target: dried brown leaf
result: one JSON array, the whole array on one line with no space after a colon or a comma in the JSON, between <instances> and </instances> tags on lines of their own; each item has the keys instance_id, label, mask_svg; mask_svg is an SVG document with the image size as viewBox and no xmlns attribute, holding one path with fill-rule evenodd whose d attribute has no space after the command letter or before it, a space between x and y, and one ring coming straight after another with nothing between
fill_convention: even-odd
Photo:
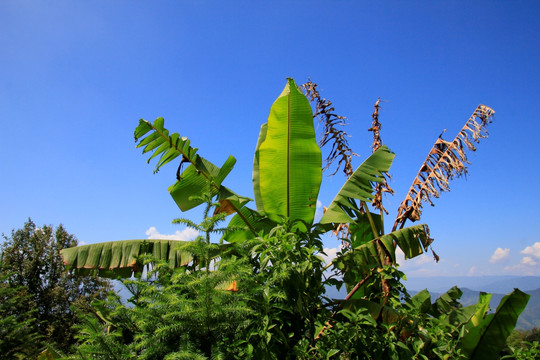
<instances>
[{"instance_id":1,"label":"dried brown leaf","mask_svg":"<svg viewBox=\"0 0 540 360\"><path fill-rule=\"evenodd\" d=\"M347 138L350 137L345 131L339 128L348 125L345 117L337 115L331 101L321 97L317 89L317 84L310 80L299 87L303 90L310 102L315 103L315 109L313 117L319 119L319 123L323 125L323 134L319 144L322 147L331 144L331 149L329 154L325 160L325 165L323 170L327 170L336 161L338 161L337 169L330 175L335 175L343 165L343 171L348 178L352 175L353 169L351 161L353 156L358 156L349 146Z\"/></svg>"},{"instance_id":2,"label":"dried brown leaf","mask_svg":"<svg viewBox=\"0 0 540 360\"><path fill-rule=\"evenodd\" d=\"M453 141L448 142L439 137L421 167L405 199L400 205L392 231L403 227L407 220L416 221L420 219L422 208L422 202L427 202L433 206L432 197L439 197L440 192L450 191L449 182L455 177L459 177L467 174L467 167L469 163L465 150L476 151L475 143L479 143L479 140L488 137L486 126L491 123L494 110L484 105L479 105Z\"/></svg>"},{"instance_id":3,"label":"dried brown leaf","mask_svg":"<svg viewBox=\"0 0 540 360\"><path fill-rule=\"evenodd\" d=\"M374 111L372 115L372 126L367 130L373 132L373 142L371 146L373 151L374 152L384 144L380 136L381 124L378 119L381 101L385 101L378 98L374 105ZM377 184L375 188L375 194L372 203L373 207L388 214L387 208L384 208L382 200L382 194L385 192L392 194L394 194L394 190L390 187L386 179L390 177L389 173L384 173L385 178L383 182Z\"/></svg>"}]
</instances>

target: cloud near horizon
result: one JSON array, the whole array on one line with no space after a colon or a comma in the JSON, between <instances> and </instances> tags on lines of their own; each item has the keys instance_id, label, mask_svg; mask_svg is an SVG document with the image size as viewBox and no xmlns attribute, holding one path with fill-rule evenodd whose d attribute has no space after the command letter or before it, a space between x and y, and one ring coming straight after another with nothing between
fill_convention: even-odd
<instances>
[{"instance_id":1,"label":"cloud near horizon","mask_svg":"<svg viewBox=\"0 0 540 360\"><path fill-rule=\"evenodd\" d=\"M497 248L491 257L489 261L490 263L494 263L501 262L507 259L510 253L510 249L508 248L504 249L500 248Z\"/></svg>"},{"instance_id":2,"label":"cloud near horizon","mask_svg":"<svg viewBox=\"0 0 540 360\"><path fill-rule=\"evenodd\" d=\"M528 246L523 250L519 253L526 255L530 255L536 258L540 259L540 242L535 242L532 246Z\"/></svg>"},{"instance_id":3,"label":"cloud near horizon","mask_svg":"<svg viewBox=\"0 0 540 360\"><path fill-rule=\"evenodd\" d=\"M195 239L200 233L196 230L191 228L187 228L181 231L177 231L173 234L162 234L157 231L156 227L151 227L146 231L146 235L148 235L148 239L158 239L171 240L190 241Z\"/></svg>"},{"instance_id":4,"label":"cloud near horizon","mask_svg":"<svg viewBox=\"0 0 540 360\"><path fill-rule=\"evenodd\" d=\"M519 253L524 255L519 263L511 266L507 266L503 269L508 272L514 272L518 271L522 274L529 275L534 275L538 276L540 269L538 266L540 262L540 242L536 242L532 245L526 247Z\"/></svg>"},{"instance_id":5,"label":"cloud near horizon","mask_svg":"<svg viewBox=\"0 0 540 360\"><path fill-rule=\"evenodd\" d=\"M537 263L532 257L526 256L522 258L521 263L522 264L533 266L535 266Z\"/></svg>"}]
</instances>

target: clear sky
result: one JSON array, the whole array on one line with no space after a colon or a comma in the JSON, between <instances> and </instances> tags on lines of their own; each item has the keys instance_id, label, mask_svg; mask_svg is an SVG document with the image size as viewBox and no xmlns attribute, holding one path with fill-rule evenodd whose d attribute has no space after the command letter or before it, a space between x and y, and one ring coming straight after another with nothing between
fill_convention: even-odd
<instances>
[{"instance_id":1,"label":"clear sky","mask_svg":"<svg viewBox=\"0 0 540 360\"><path fill-rule=\"evenodd\" d=\"M44 1L0 0L0 124L2 128L0 186L0 232L8 234L31 217L38 224L62 224L85 243L187 233L170 221L181 216L200 217L199 211L181 214L165 189L174 182L175 166L168 166L155 176L132 139L139 118L165 117L165 126L190 138L202 155L219 165L231 154L239 161L225 184L240 194L252 197L251 168L259 127L266 120L271 104L284 88L286 76L302 84L309 78L318 83L323 96L333 100L337 112L349 118L350 145L362 156L354 161L357 166L370 154L372 105L378 97L386 100L380 117L383 141L397 154L391 171L396 195L384 201L392 212L386 223L391 223L399 205L437 136L446 128L446 139L451 141L480 102L495 109L495 122L489 126L490 135L470 157L469 177L452 182L452 192L443 194L434 208L426 207L421 221L429 224L441 262L435 265L429 256L403 263L408 276L437 275L540 274L540 238L536 233L540 210L538 143L540 105L540 2L534 1L141 1ZM345 180L341 174L323 180L319 202L326 207ZM324 240L329 250L339 244L335 239Z\"/></svg>"}]
</instances>

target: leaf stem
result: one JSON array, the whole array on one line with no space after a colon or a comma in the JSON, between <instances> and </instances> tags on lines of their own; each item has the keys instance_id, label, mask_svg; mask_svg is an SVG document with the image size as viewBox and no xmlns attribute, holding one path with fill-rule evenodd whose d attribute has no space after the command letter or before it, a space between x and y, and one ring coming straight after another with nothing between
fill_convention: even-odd
<instances>
[{"instance_id":1,"label":"leaf stem","mask_svg":"<svg viewBox=\"0 0 540 360\"><path fill-rule=\"evenodd\" d=\"M373 219L367 205L365 201L363 201L362 199L361 204L365 211L371 226L374 236L374 238L378 238L380 235L377 230Z\"/></svg>"}]
</instances>

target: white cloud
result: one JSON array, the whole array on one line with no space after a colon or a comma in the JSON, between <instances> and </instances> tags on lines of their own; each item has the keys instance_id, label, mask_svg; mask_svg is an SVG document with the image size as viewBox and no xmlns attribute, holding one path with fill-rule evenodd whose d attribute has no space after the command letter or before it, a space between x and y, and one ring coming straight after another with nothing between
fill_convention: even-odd
<instances>
[{"instance_id":1,"label":"white cloud","mask_svg":"<svg viewBox=\"0 0 540 360\"><path fill-rule=\"evenodd\" d=\"M79 241L78 244L78 246L82 246L88 244L84 241Z\"/></svg>"},{"instance_id":2,"label":"white cloud","mask_svg":"<svg viewBox=\"0 0 540 360\"><path fill-rule=\"evenodd\" d=\"M477 274L477 270L476 266L473 266L469 269L468 276L472 276Z\"/></svg>"},{"instance_id":3,"label":"white cloud","mask_svg":"<svg viewBox=\"0 0 540 360\"><path fill-rule=\"evenodd\" d=\"M340 246L333 248L324 248L324 250L323 250L326 255L326 256L321 254L326 264L329 264L336 256L337 252L341 251L342 247L341 244Z\"/></svg>"},{"instance_id":4,"label":"white cloud","mask_svg":"<svg viewBox=\"0 0 540 360\"><path fill-rule=\"evenodd\" d=\"M491 263L495 263L503 261L507 259L509 255L510 251L510 249L508 248L504 249L500 248L497 248L491 257L489 261Z\"/></svg>"},{"instance_id":5,"label":"white cloud","mask_svg":"<svg viewBox=\"0 0 540 360\"><path fill-rule=\"evenodd\" d=\"M155 239L176 240L187 241L194 240L200 233L196 230L191 228L187 228L181 231L177 231L173 234L168 235L164 234L160 234L155 227L151 227L146 231L146 235L148 235L148 239Z\"/></svg>"},{"instance_id":6,"label":"white cloud","mask_svg":"<svg viewBox=\"0 0 540 360\"><path fill-rule=\"evenodd\" d=\"M396 261L400 266L400 270L405 270L413 267L417 267L426 264L434 262L433 257L429 256L425 253L415 257L411 259L405 259L405 255L403 251L398 247L396 250Z\"/></svg>"},{"instance_id":7,"label":"white cloud","mask_svg":"<svg viewBox=\"0 0 540 360\"><path fill-rule=\"evenodd\" d=\"M523 259L522 258L522 263L511 266L507 266L503 269L508 273L521 276L526 275L538 276L538 274L536 270L531 263L525 264Z\"/></svg>"},{"instance_id":8,"label":"white cloud","mask_svg":"<svg viewBox=\"0 0 540 360\"><path fill-rule=\"evenodd\" d=\"M537 263L532 257L526 256L522 258L521 263L522 264L533 266L535 266Z\"/></svg>"},{"instance_id":9,"label":"white cloud","mask_svg":"<svg viewBox=\"0 0 540 360\"><path fill-rule=\"evenodd\" d=\"M532 255L532 256L537 258L540 259L540 242L536 242L535 244L531 246L527 246L524 250L521 251L521 254L528 255Z\"/></svg>"},{"instance_id":10,"label":"white cloud","mask_svg":"<svg viewBox=\"0 0 540 360\"><path fill-rule=\"evenodd\" d=\"M414 259L416 265L424 265L422 264L430 263L434 261L433 257L431 257L424 253L425 254L420 255Z\"/></svg>"}]
</instances>

